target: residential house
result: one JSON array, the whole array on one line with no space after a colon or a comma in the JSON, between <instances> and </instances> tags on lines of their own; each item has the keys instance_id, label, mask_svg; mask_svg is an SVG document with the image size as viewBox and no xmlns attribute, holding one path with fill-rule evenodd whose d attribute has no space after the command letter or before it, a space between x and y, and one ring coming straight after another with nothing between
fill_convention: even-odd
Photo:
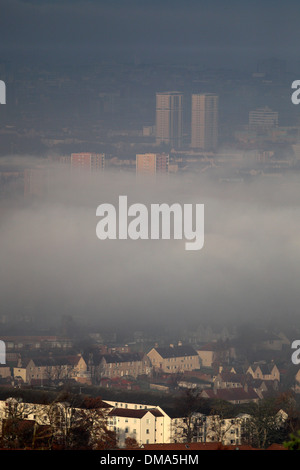
<instances>
[{"instance_id":1,"label":"residential house","mask_svg":"<svg viewBox=\"0 0 300 470\"><path fill-rule=\"evenodd\" d=\"M211 368L213 365L215 361L217 356L216 351L216 344L215 342L211 342L199 348L197 348L197 353L200 359L201 365L203 367Z\"/></svg>"},{"instance_id":2,"label":"residential house","mask_svg":"<svg viewBox=\"0 0 300 470\"><path fill-rule=\"evenodd\" d=\"M224 370L223 370L217 374L214 378L214 388L218 389L239 388L243 387L246 381L246 375L238 374Z\"/></svg>"},{"instance_id":3,"label":"residential house","mask_svg":"<svg viewBox=\"0 0 300 470\"><path fill-rule=\"evenodd\" d=\"M252 365L247 369L247 373L251 375L254 379L271 380L280 382L280 372L277 366L273 363L268 364L266 363L260 362L262 363L256 363Z\"/></svg>"},{"instance_id":4,"label":"residential house","mask_svg":"<svg viewBox=\"0 0 300 470\"><path fill-rule=\"evenodd\" d=\"M150 350L147 354L155 371L158 371L170 373L176 373L194 370L199 369L200 367L199 357L195 349L188 345L182 345L179 342L179 346L175 346L171 344L169 347L155 347Z\"/></svg>"},{"instance_id":5,"label":"residential house","mask_svg":"<svg viewBox=\"0 0 300 470\"><path fill-rule=\"evenodd\" d=\"M254 343L254 348L255 350L264 351L281 351L285 347L289 347L290 345L290 341L286 336L284 333L275 334L271 334L268 332L261 332L255 344Z\"/></svg>"},{"instance_id":6,"label":"residential house","mask_svg":"<svg viewBox=\"0 0 300 470\"><path fill-rule=\"evenodd\" d=\"M241 445L243 433L243 429L246 423L250 418L250 415L246 414L240 414L235 417L229 418L224 418L219 415L215 415L203 416L199 423L198 432L198 442L220 442L224 445Z\"/></svg>"},{"instance_id":7,"label":"residential house","mask_svg":"<svg viewBox=\"0 0 300 470\"><path fill-rule=\"evenodd\" d=\"M147 405L139 403L120 402L104 400L105 403L113 407L108 416L108 421L109 429L117 432L119 438L123 443L126 437L134 437L138 443L146 444L147 442L159 442L163 443L168 442L172 442L172 418L162 409L156 405Z\"/></svg>"},{"instance_id":8,"label":"residential house","mask_svg":"<svg viewBox=\"0 0 300 470\"><path fill-rule=\"evenodd\" d=\"M7 365L1 364L0 367L0 378L5 379L12 378L11 372L11 368Z\"/></svg>"},{"instance_id":9,"label":"residential house","mask_svg":"<svg viewBox=\"0 0 300 470\"><path fill-rule=\"evenodd\" d=\"M266 397L271 395L278 391L279 386L278 381L269 380L253 379L249 382L249 383L257 393L261 399L266 398Z\"/></svg>"},{"instance_id":10,"label":"residential house","mask_svg":"<svg viewBox=\"0 0 300 470\"><path fill-rule=\"evenodd\" d=\"M233 404L240 404L253 402L256 403L260 400L258 393L252 388L246 385L243 387L227 389L206 389L201 392L201 397L205 398L228 401Z\"/></svg>"},{"instance_id":11,"label":"residential house","mask_svg":"<svg viewBox=\"0 0 300 470\"><path fill-rule=\"evenodd\" d=\"M115 408L108 413L108 425L109 429L116 432L119 446L124 446L126 438L129 437L135 439L140 444L146 444L158 442L164 442L164 416L159 409L155 408L149 409L135 409Z\"/></svg>"},{"instance_id":12,"label":"residential house","mask_svg":"<svg viewBox=\"0 0 300 470\"><path fill-rule=\"evenodd\" d=\"M12 350L16 351L33 350L39 350L60 349L64 350L73 347L73 342L70 338L66 337L52 336L27 336L8 336L1 338L5 343L8 351Z\"/></svg>"},{"instance_id":13,"label":"residential house","mask_svg":"<svg viewBox=\"0 0 300 470\"><path fill-rule=\"evenodd\" d=\"M87 374L87 365L81 354L73 356L68 356L58 357L52 356L30 359L20 359L19 364L13 369L14 379L20 379L25 383L30 384L39 382L43 383L70 379L79 380Z\"/></svg>"},{"instance_id":14,"label":"residential house","mask_svg":"<svg viewBox=\"0 0 300 470\"><path fill-rule=\"evenodd\" d=\"M111 378L129 376L135 378L142 375L149 375L151 371L151 364L149 359L146 354L138 353L116 353L112 354L108 354L103 356L100 362L100 377L106 377Z\"/></svg>"}]
</instances>

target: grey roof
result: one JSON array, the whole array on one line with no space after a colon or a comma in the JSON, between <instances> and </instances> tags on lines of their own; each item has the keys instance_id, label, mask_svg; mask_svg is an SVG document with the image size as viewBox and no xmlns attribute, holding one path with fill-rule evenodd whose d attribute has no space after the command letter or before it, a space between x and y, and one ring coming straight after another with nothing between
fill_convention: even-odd
<instances>
[{"instance_id":1,"label":"grey roof","mask_svg":"<svg viewBox=\"0 0 300 470\"><path fill-rule=\"evenodd\" d=\"M139 353L115 353L113 354L108 354L103 355L103 357L107 363L120 363L135 362L139 362L143 359L143 355Z\"/></svg>"},{"instance_id":2,"label":"grey roof","mask_svg":"<svg viewBox=\"0 0 300 470\"><path fill-rule=\"evenodd\" d=\"M114 408L111 412L110 410L109 416L130 417L140 419L144 416L149 412L154 416L157 417L163 417L163 415L159 410L155 409L148 408L146 409L134 409Z\"/></svg>"},{"instance_id":3,"label":"grey roof","mask_svg":"<svg viewBox=\"0 0 300 470\"><path fill-rule=\"evenodd\" d=\"M158 347L154 349L160 354L162 358L186 357L189 356L198 356L197 352L190 346L189 345L183 346L177 346L171 347L173 346L165 347Z\"/></svg>"}]
</instances>

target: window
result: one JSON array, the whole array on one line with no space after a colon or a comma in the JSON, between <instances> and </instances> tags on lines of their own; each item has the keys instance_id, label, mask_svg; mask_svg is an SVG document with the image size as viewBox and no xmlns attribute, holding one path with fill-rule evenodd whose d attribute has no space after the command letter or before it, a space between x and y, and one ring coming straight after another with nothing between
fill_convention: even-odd
<instances>
[{"instance_id":1,"label":"window","mask_svg":"<svg viewBox=\"0 0 300 470\"><path fill-rule=\"evenodd\" d=\"M149 429L146 429L146 434L150 434L150 433Z\"/></svg>"}]
</instances>

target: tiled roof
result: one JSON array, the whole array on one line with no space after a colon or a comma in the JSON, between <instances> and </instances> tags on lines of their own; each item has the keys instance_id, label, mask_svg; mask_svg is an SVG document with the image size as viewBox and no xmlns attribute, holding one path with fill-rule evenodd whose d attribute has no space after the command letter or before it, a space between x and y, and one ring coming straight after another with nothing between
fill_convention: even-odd
<instances>
[{"instance_id":1,"label":"tiled roof","mask_svg":"<svg viewBox=\"0 0 300 470\"><path fill-rule=\"evenodd\" d=\"M190 346L189 345L183 346L177 346L171 347L173 346L165 347L158 347L154 349L159 353L162 358L186 357L189 356L198 356L197 352Z\"/></svg>"}]
</instances>

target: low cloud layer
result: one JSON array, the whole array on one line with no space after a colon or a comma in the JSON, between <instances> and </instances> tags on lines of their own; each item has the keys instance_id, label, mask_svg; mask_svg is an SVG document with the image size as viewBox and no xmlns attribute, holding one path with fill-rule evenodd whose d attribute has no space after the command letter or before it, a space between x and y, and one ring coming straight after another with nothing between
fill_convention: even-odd
<instances>
[{"instance_id":1,"label":"low cloud layer","mask_svg":"<svg viewBox=\"0 0 300 470\"><path fill-rule=\"evenodd\" d=\"M0 224L1 236L0 246L1 252L0 282L1 312L7 315L30 314L39 319L46 319L51 322L67 313L84 324L91 323L113 328L125 325L134 330L148 326L160 328L169 324L196 325L211 318L221 323L260 320L271 323L276 318L296 318L299 309L300 241L299 177L283 177L277 178L262 177L251 183L224 184L196 175L175 176L145 183L136 179L135 175L104 172L101 176L72 179L63 173L53 176L48 197L30 200L17 200L8 208L4 205ZM157 241L145 240L99 240L96 235L96 207L105 202L116 204L121 193L127 195L129 204L137 202L147 204L158 202L205 203L205 241L203 250L187 252L184 248L184 240Z\"/></svg>"}]
</instances>

